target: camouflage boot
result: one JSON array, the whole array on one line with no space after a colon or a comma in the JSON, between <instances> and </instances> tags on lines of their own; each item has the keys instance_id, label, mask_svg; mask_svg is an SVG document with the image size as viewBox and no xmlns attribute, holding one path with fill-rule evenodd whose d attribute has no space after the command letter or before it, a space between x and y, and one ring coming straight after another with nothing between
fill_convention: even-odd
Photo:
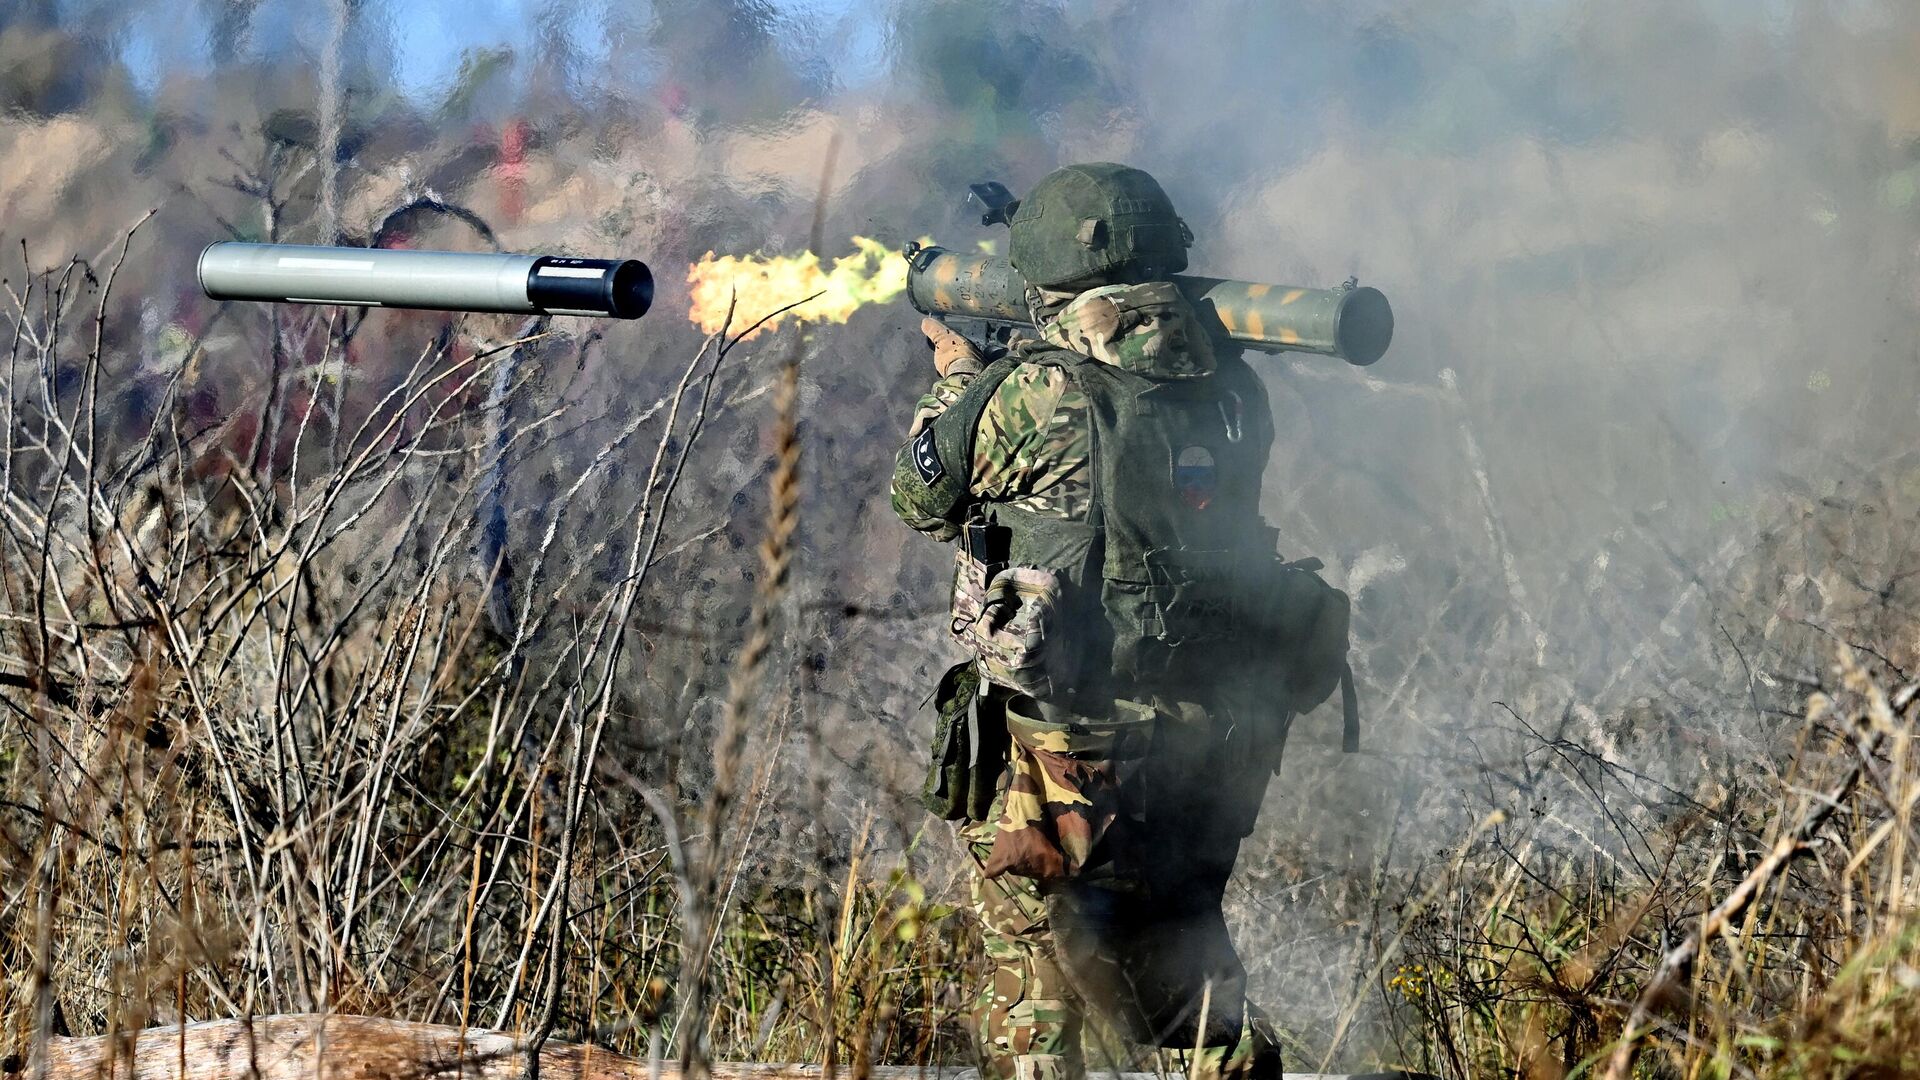
<instances>
[{"instance_id":1,"label":"camouflage boot","mask_svg":"<svg viewBox=\"0 0 1920 1080\"><path fill-rule=\"evenodd\" d=\"M1045 904L1032 880L1007 874L990 880L976 871L971 884L972 907L982 922L991 971L974 1004L973 1021L983 1080L1081 1080L1085 1073L1081 1044L1084 1011L1054 960ZM962 834L977 865L983 864L990 851L994 828L991 822L968 827Z\"/></svg>"}]
</instances>

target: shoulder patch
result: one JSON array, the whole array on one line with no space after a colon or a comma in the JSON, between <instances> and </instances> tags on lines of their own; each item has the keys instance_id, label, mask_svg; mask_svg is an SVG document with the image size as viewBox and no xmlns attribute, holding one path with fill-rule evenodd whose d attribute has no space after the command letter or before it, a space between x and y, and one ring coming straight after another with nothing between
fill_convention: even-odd
<instances>
[{"instance_id":1,"label":"shoulder patch","mask_svg":"<svg viewBox=\"0 0 1920 1080\"><path fill-rule=\"evenodd\" d=\"M934 430L930 424L913 442L912 452L913 464L923 483L931 488L945 475L945 470L937 452Z\"/></svg>"}]
</instances>

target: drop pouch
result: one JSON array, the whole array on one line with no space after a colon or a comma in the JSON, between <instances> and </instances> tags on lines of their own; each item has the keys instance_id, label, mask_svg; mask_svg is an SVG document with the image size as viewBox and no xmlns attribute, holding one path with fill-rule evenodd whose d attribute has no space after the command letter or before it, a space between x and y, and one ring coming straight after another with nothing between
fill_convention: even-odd
<instances>
[{"instance_id":1,"label":"drop pouch","mask_svg":"<svg viewBox=\"0 0 1920 1080\"><path fill-rule=\"evenodd\" d=\"M1352 752L1358 750L1359 728L1358 705L1347 657L1349 649L1351 609L1347 594L1327 583L1318 573L1322 565L1316 558L1289 562L1274 557L1265 589L1259 590L1261 610L1249 613L1251 625L1259 626L1268 644L1264 650L1272 664L1273 678L1289 713L1297 715L1313 710L1340 689L1344 722L1343 751Z\"/></svg>"},{"instance_id":2,"label":"drop pouch","mask_svg":"<svg viewBox=\"0 0 1920 1080\"><path fill-rule=\"evenodd\" d=\"M933 699L937 717L929 752L929 767L921 797L922 805L933 815L944 820L984 821L990 812L1005 761L1007 742L1003 698L983 684L971 661L951 666L939 681Z\"/></svg>"}]
</instances>

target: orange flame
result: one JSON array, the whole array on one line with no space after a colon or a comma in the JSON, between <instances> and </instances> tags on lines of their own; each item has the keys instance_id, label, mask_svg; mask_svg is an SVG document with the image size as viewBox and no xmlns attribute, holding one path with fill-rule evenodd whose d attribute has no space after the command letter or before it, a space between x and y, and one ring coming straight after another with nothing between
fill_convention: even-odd
<instances>
[{"instance_id":1,"label":"orange flame","mask_svg":"<svg viewBox=\"0 0 1920 1080\"><path fill-rule=\"evenodd\" d=\"M709 335L723 329L731 305L735 334L770 313L817 293L817 297L772 317L747 336L753 337L786 321L846 323L854 311L868 304L889 301L906 288L907 266L901 253L867 237L851 237L856 253L834 259L831 269L824 269L816 253L787 256L717 256L711 252L689 267L687 280L692 287L689 319Z\"/></svg>"}]
</instances>

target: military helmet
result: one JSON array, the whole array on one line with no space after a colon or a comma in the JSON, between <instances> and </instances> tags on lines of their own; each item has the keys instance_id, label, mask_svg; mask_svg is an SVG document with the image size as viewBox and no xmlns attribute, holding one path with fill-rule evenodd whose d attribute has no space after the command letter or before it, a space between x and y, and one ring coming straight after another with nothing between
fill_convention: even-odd
<instances>
[{"instance_id":1,"label":"military helmet","mask_svg":"<svg viewBox=\"0 0 1920 1080\"><path fill-rule=\"evenodd\" d=\"M1010 260L1030 284L1045 287L1153 280L1185 269L1192 234L1157 181L1145 171L1113 163L1092 163L1063 167L1041 179L1015 209L1011 217Z\"/></svg>"}]
</instances>

